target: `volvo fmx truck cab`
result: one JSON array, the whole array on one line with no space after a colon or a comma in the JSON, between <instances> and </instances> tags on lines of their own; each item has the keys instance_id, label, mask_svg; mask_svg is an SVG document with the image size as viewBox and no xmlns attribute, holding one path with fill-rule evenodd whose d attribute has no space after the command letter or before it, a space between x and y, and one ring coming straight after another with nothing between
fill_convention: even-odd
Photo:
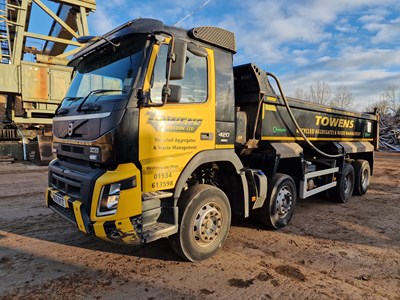
<instances>
[{"instance_id":1,"label":"volvo fmx truck cab","mask_svg":"<svg viewBox=\"0 0 400 300\"><path fill-rule=\"evenodd\" d=\"M79 41L88 43L69 63L74 69L74 76L66 96L56 112L53 125L53 150L58 157L49 164L49 186L46 192L46 205L72 223L81 231L111 242L129 244L147 243L168 236L172 248L183 258L192 261L204 260L215 254L227 238L233 215L257 218L268 227L278 229L287 225L292 217L297 199L324 192L338 202L347 202L353 194L362 195L367 191L373 168L373 151L378 145L378 116L374 113L352 112L286 97L277 78L253 64L233 67L232 62L236 48L234 34L224 29L212 27L199 27L188 30L166 26L160 21L149 19L135 19L100 37L82 37Z\"/></svg>"}]
</instances>

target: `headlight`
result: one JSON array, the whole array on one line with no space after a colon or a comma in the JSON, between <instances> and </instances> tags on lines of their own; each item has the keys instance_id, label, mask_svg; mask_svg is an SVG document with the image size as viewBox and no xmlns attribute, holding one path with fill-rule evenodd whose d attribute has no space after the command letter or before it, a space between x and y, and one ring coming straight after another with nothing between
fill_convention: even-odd
<instances>
[{"instance_id":1,"label":"headlight","mask_svg":"<svg viewBox=\"0 0 400 300\"><path fill-rule=\"evenodd\" d=\"M117 208L120 197L121 190L125 190L137 187L136 186L136 176L132 177L121 181L120 182L108 184L103 186L101 191L97 208L97 216L102 216L114 214L116 213Z\"/></svg>"},{"instance_id":2,"label":"headlight","mask_svg":"<svg viewBox=\"0 0 400 300\"><path fill-rule=\"evenodd\" d=\"M120 196L120 193L121 183L115 183L104 186L103 186L100 197L100 202L98 206L98 209L97 214L100 216L113 214L117 211L116 210Z\"/></svg>"}]
</instances>

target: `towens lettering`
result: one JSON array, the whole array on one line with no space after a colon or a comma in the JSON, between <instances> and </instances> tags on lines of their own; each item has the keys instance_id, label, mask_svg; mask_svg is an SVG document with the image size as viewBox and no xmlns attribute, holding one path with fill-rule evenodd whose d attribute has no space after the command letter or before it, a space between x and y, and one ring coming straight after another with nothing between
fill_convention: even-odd
<instances>
[{"instance_id":1,"label":"towens lettering","mask_svg":"<svg viewBox=\"0 0 400 300\"><path fill-rule=\"evenodd\" d=\"M326 126L344 128L354 128L354 120L345 119L341 118L328 117L318 116L319 115L315 116L317 126Z\"/></svg>"}]
</instances>

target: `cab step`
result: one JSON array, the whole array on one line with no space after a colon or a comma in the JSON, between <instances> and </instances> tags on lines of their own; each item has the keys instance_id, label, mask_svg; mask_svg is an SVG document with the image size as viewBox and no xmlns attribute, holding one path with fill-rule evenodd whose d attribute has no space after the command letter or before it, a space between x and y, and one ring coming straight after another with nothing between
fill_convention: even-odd
<instances>
[{"instance_id":1,"label":"cab step","mask_svg":"<svg viewBox=\"0 0 400 300\"><path fill-rule=\"evenodd\" d=\"M142 193L142 197L143 201L145 201L157 198L158 199L172 197L173 195L173 193L171 192L159 191L155 191L153 192L148 192Z\"/></svg>"},{"instance_id":2,"label":"cab step","mask_svg":"<svg viewBox=\"0 0 400 300\"><path fill-rule=\"evenodd\" d=\"M166 223L160 222L155 222L155 223L143 226L143 230L141 240L142 243L148 243L155 240L165 237L167 237L173 234L178 232L178 226L173 224Z\"/></svg>"}]
</instances>

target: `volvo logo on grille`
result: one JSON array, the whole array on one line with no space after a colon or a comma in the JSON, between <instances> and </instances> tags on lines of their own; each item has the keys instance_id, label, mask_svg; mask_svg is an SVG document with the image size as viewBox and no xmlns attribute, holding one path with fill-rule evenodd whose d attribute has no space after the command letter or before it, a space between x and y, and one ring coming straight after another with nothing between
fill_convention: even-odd
<instances>
[{"instance_id":1,"label":"volvo logo on grille","mask_svg":"<svg viewBox=\"0 0 400 300\"><path fill-rule=\"evenodd\" d=\"M68 128L67 130L68 136L69 136L71 137L73 133L74 129L74 123L72 122L68 124Z\"/></svg>"}]
</instances>

